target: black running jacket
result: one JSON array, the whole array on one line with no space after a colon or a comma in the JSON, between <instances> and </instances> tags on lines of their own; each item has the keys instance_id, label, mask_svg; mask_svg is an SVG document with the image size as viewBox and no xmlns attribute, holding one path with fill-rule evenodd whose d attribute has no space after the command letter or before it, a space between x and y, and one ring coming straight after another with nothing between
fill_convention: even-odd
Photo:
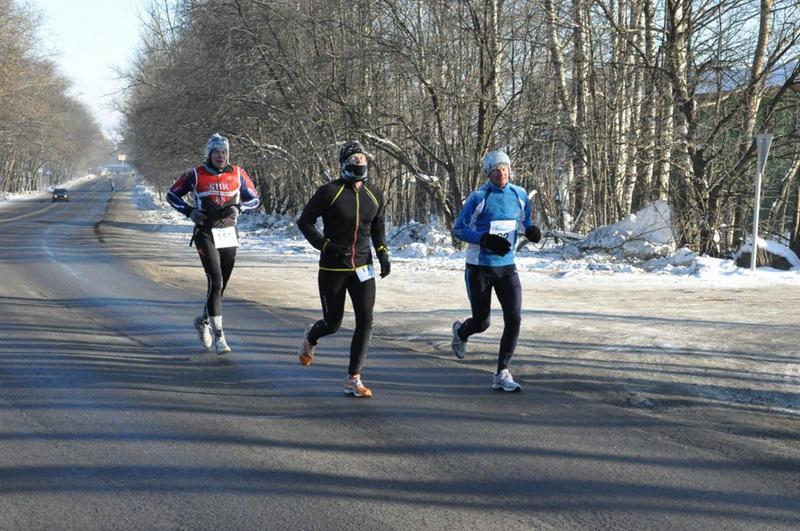
<instances>
[{"instance_id":1,"label":"black running jacket","mask_svg":"<svg viewBox=\"0 0 800 531\"><path fill-rule=\"evenodd\" d=\"M389 251L385 243L385 229L384 220L385 202L382 192L372 184L365 181L357 191L352 183L341 178L319 187L306 205L297 222L298 227L312 246L321 251L320 260L320 269L331 271L353 271L358 267L372 263L371 240L377 253ZM323 224L323 233L316 228L316 220L321 217Z\"/></svg>"}]
</instances>

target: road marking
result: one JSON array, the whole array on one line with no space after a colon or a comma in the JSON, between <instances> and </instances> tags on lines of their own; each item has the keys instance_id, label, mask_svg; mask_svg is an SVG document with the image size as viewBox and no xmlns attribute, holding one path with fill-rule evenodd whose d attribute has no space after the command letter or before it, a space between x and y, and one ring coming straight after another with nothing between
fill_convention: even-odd
<instances>
[{"instance_id":1,"label":"road marking","mask_svg":"<svg viewBox=\"0 0 800 531\"><path fill-rule=\"evenodd\" d=\"M41 209L30 212L23 214L10 218L6 218L0 219L0 223L4 223L18 220L23 218L28 217L39 214L45 211L54 207L54 204L49 204L49 205Z\"/></svg>"}]
</instances>

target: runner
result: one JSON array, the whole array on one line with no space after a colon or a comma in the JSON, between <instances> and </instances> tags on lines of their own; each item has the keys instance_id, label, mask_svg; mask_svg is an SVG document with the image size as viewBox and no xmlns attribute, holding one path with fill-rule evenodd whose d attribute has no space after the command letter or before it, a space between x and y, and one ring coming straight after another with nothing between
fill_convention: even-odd
<instances>
[{"instance_id":1,"label":"runner","mask_svg":"<svg viewBox=\"0 0 800 531\"><path fill-rule=\"evenodd\" d=\"M243 211L258 208L260 201L251 179L243 168L229 163L229 142L227 138L215 133L207 142L204 163L181 174L166 195L171 206L196 222L190 244L194 243L207 277L207 294L202 313L193 321L202 345L209 349L213 344L218 355L230 352L223 329L222 320L222 297L233 269L238 241L236 226L239 214ZM182 199L191 191L194 207Z\"/></svg>"},{"instance_id":2,"label":"runner","mask_svg":"<svg viewBox=\"0 0 800 531\"><path fill-rule=\"evenodd\" d=\"M358 141L349 141L343 147L339 154L340 178L320 187L306 205L297 223L307 240L317 249L321 251L318 284L324 318L307 327L300 347L299 358L302 365L307 366L312 363L316 346L320 338L335 333L340 328L343 316L346 292L349 294L355 315L356 326L351 342L348 375L344 388L345 393L357 397L370 398L373 392L361 381L362 367L366 359L371 334L376 290L370 243L371 239L379 261L382 279L390 273L389 251L385 243L384 211L385 205L383 194L374 184L367 182L368 172L367 153ZM323 223L322 234L314 225L321 216Z\"/></svg>"},{"instance_id":3,"label":"runner","mask_svg":"<svg viewBox=\"0 0 800 531\"><path fill-rule=\"evenodd\" d=\"M487 154L483 160L483 171L488 180L468 197L454 224L453 233L457 238L468 243L466 258L465 280L472 316L463 322L457 321L453 322L451 348L458 359L464 359L469 336L486 331L490 324L491 296L493 288L501 305L504 319L504 328L500 343L497 370L492 382L492 388L509 392L521 391L521 387L513 378L508 368L518 340L521 318L521 285L514 261L518 229L522 229L529 240L535 243L541 240L541 233L531 220L531 203L524 189L509 182L511 174L511 161L506 153L498 150Z\"/></svg>"}]
</instances>

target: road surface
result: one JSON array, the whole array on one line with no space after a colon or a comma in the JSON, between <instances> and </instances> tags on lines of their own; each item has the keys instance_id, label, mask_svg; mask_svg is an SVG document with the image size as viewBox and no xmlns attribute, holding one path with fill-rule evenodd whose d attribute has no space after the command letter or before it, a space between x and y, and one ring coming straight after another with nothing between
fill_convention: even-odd
<instances>
[{"instance_id":1,"label":"road surface","mask_svg":"<svg viewBox=\"0 0 800 531\"><path fill-rule=\"evenodd\" d=\"M675 294L666 289L644 293L615 289L539 288L537 301L525 305L526 326L514 370L524 392L510 395L489 390L494 335L473 343L466 362L457 362L447 351L447 325L466 308L426 303L451 277L421 279L397 263L390 277L379 283L375 335L365 375L376 396L369 400L346 398L342 392L349 338L347 329L323 341L311 368L297 364L297 345L304 326L319 316L314 265L299 261L241 252L224 308L227 335L234 352L221 358L201 350L191 323L206 284L193 249L164 238L163 229L140 221L129 204L130 183L122 183L113 195L103 180L73 188L69 204L35 199L0 209L4 248L0 268L0 529L256 529L700 529L787 529L800 527L800 457L796 382L783 370L770 382L753 369L705 369L703 364L652 364L645 360L665 349L671 356L713 358L716 342L720 351L753 365L796 364L798 332L783 312L758 316L760 327L748 330L743 317L711 317L745 297L712 291L682 294L689 304L674 305ZM736 399L735 389L763 386L767 403ZM703 338L703 332L727 332L734 338ZM768 295L753 293L754 306L762 307ZM680 346L652 345L666 335ZM635 366L625 366L625 354L638 358ZM412 296L427 286L428 299Z\"/></svg>"}]
</instances>

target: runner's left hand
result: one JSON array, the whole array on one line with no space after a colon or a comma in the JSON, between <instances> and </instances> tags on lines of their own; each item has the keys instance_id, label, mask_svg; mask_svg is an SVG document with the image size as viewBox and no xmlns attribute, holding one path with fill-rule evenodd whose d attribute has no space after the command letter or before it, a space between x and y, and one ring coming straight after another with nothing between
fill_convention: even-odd
<instances>
[{"instance_id":1,"label":"runner's left hand","mask_svg":"<svg viewBox=\"0 0 800 531\"><path fill-rule=\"evenodd\" d=\"M233 218L234 222L237 220L240 214L240 208L236 205L228 205L223 209L222 214L222 218Z\"/></svg>"},{"instance_id":2,"label":"runner's left hand","mask_svg":"<svg viewBox=\"0 0 800 531\"><path fill-rule=\"evenodd\" d=\"M381 272L379 277L384 278L390 274L391 268L391 264L389 258L389 253L386 251L382 251L377 254L380 265Z\"/></svg>"},{"instance_id":3,"label":"runner's left hand","mask_svg":"<svg viewBox=\"0 0 800 531\"><path fill-rule=\"evenodd\" d=\"M527 229L526 228L525 234L526 238L533 243L538 243L541 239L542 236L541 231L537 226L533 225Z\"/></svg>"}]
</instances>

